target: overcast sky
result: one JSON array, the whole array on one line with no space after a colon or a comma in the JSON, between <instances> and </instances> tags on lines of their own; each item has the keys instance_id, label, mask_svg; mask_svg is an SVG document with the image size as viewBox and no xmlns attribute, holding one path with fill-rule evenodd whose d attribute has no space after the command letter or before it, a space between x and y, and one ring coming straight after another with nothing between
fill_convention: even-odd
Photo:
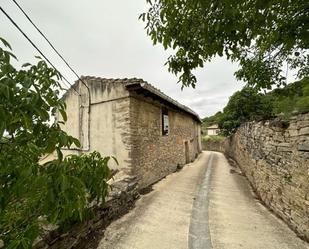
<instances>
[{"instance_id":1,"label":"overcast sky","mask_svg":"<svg viewBox=\"0 0 309 249\"><path fill-rule=\"evenodd\" d=\"M210 63L206 64L204 68L196 71L198 82L196 89L187 88L182 91L176 77L170 73L164 65L169 54L161 45L153 46L144 29L144 24L137 17L147 9L146 0L136 0L132 1L122 0L93 0L89 1L71 0L17 0L18 2L80 75L88 75L109 78L128 78L133 77L142 78L150 83L181 103L190 107L202 117L211 115L222 109L228 101L228 97L244 85L236 80L232 73L237 69L237 65L233 64L221 58L216 59ZM0 0L1 5L44 52L56 66L62 74L66 76L73 83L76 79L29 23L11 0ZM20 62L34 62L34 55L39 55L8 20L0 12L0 36L9 41Z\"/></svg>"}]
</instances>

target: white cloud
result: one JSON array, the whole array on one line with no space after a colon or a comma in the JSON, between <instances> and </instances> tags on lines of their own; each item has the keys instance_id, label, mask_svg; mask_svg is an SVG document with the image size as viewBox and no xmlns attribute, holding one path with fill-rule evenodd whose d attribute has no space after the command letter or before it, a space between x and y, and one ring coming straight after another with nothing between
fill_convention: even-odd
<instances>
[{"instance_id":1,"label":"white cloud","mask_svg":"<svg viewBox=\"0 0 309 249\"><path fill-rule=\"evenodd\" d=\"M196 89L186 88L181 92L181 84L176 84L178 80L174 75L170 74L164 64L169 54L160 46L153 46L144 29L144 23L138 20L138 15L147 9L145 0L124 1L120 0L109 1L105 0L80 1L76 0L56 0L52 1L32 0L22 0L20 4L50 39L69 62L81 75L92 75L109 78L135 77L142 78L160 89L181 103L187 105L199 113L201 117L213 114L222 109L227 102L229 96L243 85L235 80L233 73L237 67L223 58L219 58L210 63L206 64L205 68L196 71L198 82ZM48 46L23 16L11 1L3 1L2 6L31 37L64 75L73 82L75 80L74 76ZM28 61L34 62L34 55L39 55L31 46L1 14L0 16L1 36L8 40L13 47L15 53L22 62Z\"/></svg>"}]
</instances>

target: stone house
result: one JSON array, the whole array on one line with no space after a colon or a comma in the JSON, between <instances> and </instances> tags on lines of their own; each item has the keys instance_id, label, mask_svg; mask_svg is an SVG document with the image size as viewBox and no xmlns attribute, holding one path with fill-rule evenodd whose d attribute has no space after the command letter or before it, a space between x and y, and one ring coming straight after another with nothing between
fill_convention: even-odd
<instances>
[{"instance_id":1,"label":"stone house","mask_svg":"<svg viewBox=\"0 0 309 249\"><path fill-rule=\"evenodd\" d=\"M97 151L104 155L112 155L117 158L119 165L115 164L111 167L119 169L122 174L133 176L137 176L140 188L148 186L174 171L180 166L193 161L201 151L201 121L199 117L194 111L172 99L142 79L106 79L94 77L83 77L67 91L63 97L66 103L68 119L66 123L62 128L71 135L79 139L82 145L81 149L64 150L64 154L85 153L92 151Z\"/></svg>"},{"instance_id":2,"label":"stone house","mask_svg":"<svg viewBox=\"0 0 309 249\"><path fill-rule=\"evenodd\" d=\"M220 130L217 124L215 124L210 126L209 126L205 128L206 134L207 135L213 136L214 135L218 135L220 132Z\"/></svg>"}]
</instances>

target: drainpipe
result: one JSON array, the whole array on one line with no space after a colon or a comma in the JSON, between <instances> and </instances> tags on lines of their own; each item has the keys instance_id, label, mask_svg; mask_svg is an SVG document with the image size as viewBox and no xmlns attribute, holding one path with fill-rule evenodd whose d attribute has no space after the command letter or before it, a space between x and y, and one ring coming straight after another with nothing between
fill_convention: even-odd
<instances>
[{"instance_id":1,"label":"drainpipe","mask_svg":"<svg viewBox=\"0 0 309 249\"><path fill-rule=\"evenodd\" d=\"M85 87L86 87L88 96L87 97L88 102L87 111L88 118L86 128L87 126L87 145L88 146L84 147L84 141L80 141L82 142L82 146L80 150L79 148L79 151L90 151L90 131L91 113L91 98L90 89L86 82L81 78L79 79L81 82ZM81 97L81 102L80 109L82 109L80 113L82 114L79 117L80 134L82 134L84 135L83 130L83 111L85 106L83 106L82 99ZM85 136L83 136L83 140L85 137Z\"/></svg>"}]
</instances>

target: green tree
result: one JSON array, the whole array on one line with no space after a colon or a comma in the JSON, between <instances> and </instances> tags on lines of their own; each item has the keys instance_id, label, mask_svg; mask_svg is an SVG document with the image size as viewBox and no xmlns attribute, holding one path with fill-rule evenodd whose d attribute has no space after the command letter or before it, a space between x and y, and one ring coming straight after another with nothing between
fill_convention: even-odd
<instances>
[{"instance_id":1,"label":"green tree","mask_svg":"<svg viewBox=\"0 0 309 249\"><path fill-rule=\"evenodd\" d=\"M178 76L184 86L195 86L196 79L192 72L195 68L202 67L205 62L210 61L216 56L225 56L230 60L239 62L240 68L235 74L237 78L243 80L253 87L270 89L274 85L286 84L286 74L287 68L296 70L299 78L309 75L309 57L308 53L309 39L308 25L309 21L309 2L305 0L284 0L280 1L248 0L241 1L237 0L224 0L220 1L210 0L146 0L150 5L148 12L139 16L147 23L146 29L154 44L161 43L165 49L170 48L174 49L174 53L170 56L167 62L170 71Z\"/></svg>"},{"instance_id":2,"label":"green tree","mask_svg":"<svg viewBox=\"0 0 309 249\"><path fill-rule=\"evenodd\" d=\"M222 112L220 111L218 112L212 116L206 117L202 120L203 122L203 127L207 127L215 124L219 124L218 123L222 115Z\"/></svg>"},{"instance_id":3,"label":"green tree","mask_svg":"<svg viewBox=\"0 0 309 249\"><path fill-rule=\"evenodd\" d=\"M246 87L241 90L235 93L231 96L228 103L224 109L219 121L219 127L221 130L222 134L228 136L235 132L240 125L245 122L255 120L267 119L273 116L273 107L270 99L265 97L265 95L258 93L256 89L250 87Z\"/></svg>"},{"instance_id":4,"label":"green tree","mask_svg":"<svg viewBox=\"0 0 309 249\"><path fill-rule=\"evenodd\" d=\"M265 96L273 102L273 111L275 115L282 115L287 118L290 116L293 111L300 112L309 112L309 78L305 78L301 80L293 83L283 88L279 88L274 90Z\"/></svg>"},{"instance_id":5,"label":"green tree","mask_svg":"<svg viewBox=\"0 0 309 249\"><path fill-rule=\"evenodd\" d=\"M71 223L85 219L87 215L89 203L95 200L103 202L108 190L107 180L110 176L108 165L109 157L103 157L96 152L80 156L69 156L64 158L61 152L61 148L73 146L80 146L79 141L62 131L60 127L60 122L53 122L50 113L60 112L64 121L66 121L65 104L59 97L60 84L57 82L62 78L56 70L49 68L45 62L40 59L35 66L28 63L23 65L22 69L18 70L12 66L11 61L15 57L11 52L10 45L4 40L0 38L0 43L5 45L0 47L0 239L4 244L4 248L31 248L34 241L40 234L44 223L53 224L63 227ZM40 166L39 160L42 156L57 151L57 159Z\"/></svg>"}]
</instances>

